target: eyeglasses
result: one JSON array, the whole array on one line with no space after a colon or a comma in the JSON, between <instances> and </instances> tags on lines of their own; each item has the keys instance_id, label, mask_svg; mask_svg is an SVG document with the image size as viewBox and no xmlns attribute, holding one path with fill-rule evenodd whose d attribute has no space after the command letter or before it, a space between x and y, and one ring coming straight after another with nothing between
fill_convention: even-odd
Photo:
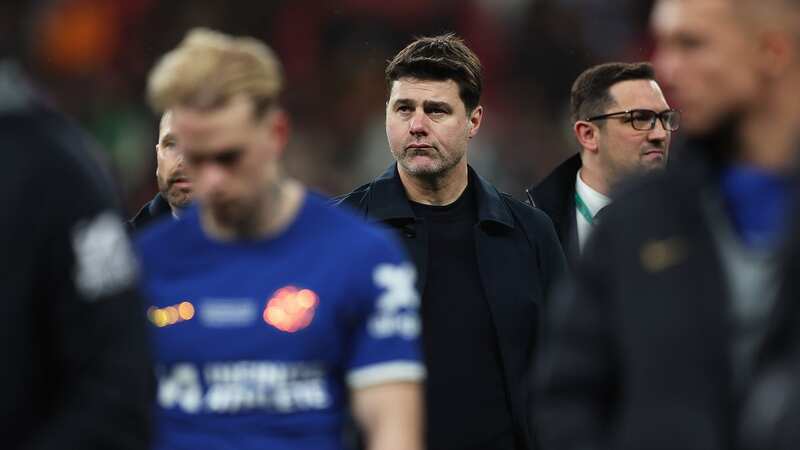
<instances>
[{"instance_id":1,"label":"eyeglasses","mask_svg":"<svg viewBox=\"0 0 800 450\"><path fill-rule=\"evenodd\" d=\"M656 119L660 120L664 129L671 132L678 130L680 123L680 111L673 109L669 109L658 113L654 111L646 109L635 109L600 115L584 119L589 122L606 119L617 116L624 116L635 130L648 131L655 129Z\"/></svg>"}]
</instances>

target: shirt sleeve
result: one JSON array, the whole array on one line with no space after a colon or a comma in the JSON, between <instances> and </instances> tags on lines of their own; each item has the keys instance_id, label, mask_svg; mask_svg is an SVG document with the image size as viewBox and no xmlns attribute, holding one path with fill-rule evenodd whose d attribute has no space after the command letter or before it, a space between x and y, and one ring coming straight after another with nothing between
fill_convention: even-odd
<instances>
[{"instance_id":1,"label":"shirt sleeve","mask_svg":"<svg viewBox=\"0 0 800 450\"><path fill-rule=\"evenodd\" d=\"M361 388L384 383L412 381L421 381L425 375L425 369L420 354L419 343L421 327L419 316L420 298L415 287L416 271L395 242L386 237L373 245L363 263L363 269L356 271L357 277L356 317L350 355L347 368L347 382L351 388Z\"/></svg>"}]
</instances>

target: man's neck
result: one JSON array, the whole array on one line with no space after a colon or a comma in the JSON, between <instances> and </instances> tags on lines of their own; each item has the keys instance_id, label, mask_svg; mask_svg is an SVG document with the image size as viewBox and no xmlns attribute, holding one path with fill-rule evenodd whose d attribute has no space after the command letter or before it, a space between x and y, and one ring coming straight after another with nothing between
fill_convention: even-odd
<instances>
[{"instance_id":1,"label":"man's neck","mask_svg":"<svg viewBox=\"0 0 800 450\"><path fill-rule=\"evenodd\" d=\"M245 240L256 240L274 236L285 230L295 219L302 205L306 192L304 187L294 179L284 179L268 187L249 219L233 225L221 224L215 220L209 211L202 208L201 223L205 232L211 236L222 241Z\"/></svg>"},{"instance_id":2,"label":"man's neck","mask_svg":"<svg viewBox=\"0 0 800 450\"><path fill-rule=\"evenodd\" d=\"M741 124L741 146L737 156L740 162L772 172L785 172L792 169L797 162L798 140L798 129L800 125L800 111L795 96L782 94L793 90L780 89L774 85L774 94L762 101L760 108L744 118Z\"/></svg>"},{"instance_id":3,"label":"man's neck","mask_svg":"<svg viewBox=\"0 0 800 450\"><path fill-rule=\"evenodd\" d=\"M607 197L609 196L610 188L610 184L606 178L604 177L597 171L592 170L585 165L579 170L578 175L583 182L583 183L595 191Z\"/></svg>"},{"instance_id":4,"label":"man's neck","mask_svg":"<svg viewBox=\"0 0 800 450\"><path fill-rule=\"evenodd\" d=\"M468 173L466 161L463 164L459 164L446 173L436 177L418 177L405 172L402 166L398 166L398 172L407 195L410 200L419 203L427 205L441 206L450 204L456 201L466 189L468 181Z\"/></svg>"}]
</instances>

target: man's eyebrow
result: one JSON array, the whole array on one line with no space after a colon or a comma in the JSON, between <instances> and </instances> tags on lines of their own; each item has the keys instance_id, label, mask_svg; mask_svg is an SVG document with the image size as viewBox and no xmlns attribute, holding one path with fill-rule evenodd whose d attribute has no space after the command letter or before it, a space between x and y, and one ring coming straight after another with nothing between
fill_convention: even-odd
<instances>
[{"instance_id":1,"label":"man's eyebrow","mask_svg":"<svg viewBox=\"0 0 800 450\"><path fill-rule=\"evenodd\" d=\"M163 143L167 142L168 141L173 141L175 140L175 136L174 133L170 132L168 132L161 138L160 142Z\"/></svg>"},{"instance_id":2,"label":"man's eyebrow","mask_svg":"<svg viewBox=\"0 0 800 450\"><path fill-rule=\"evenodd\" d=\"M415 101L411 99L404 98L400 98L395 100L392 104L395 105L414 105Z\"/></svg>"},{"instance_id":3,"label":"man's eyebrow","mask_svg":"<svg viewBox=\"0 0 800 450\"><path fill-rule=\"evenodd\" d=\"M451 111L452 107L449 103L441 101L437 101L427 100L422 104L426 108L433 108L442 109L447 111Z\"/></svg>"}]
</instances>

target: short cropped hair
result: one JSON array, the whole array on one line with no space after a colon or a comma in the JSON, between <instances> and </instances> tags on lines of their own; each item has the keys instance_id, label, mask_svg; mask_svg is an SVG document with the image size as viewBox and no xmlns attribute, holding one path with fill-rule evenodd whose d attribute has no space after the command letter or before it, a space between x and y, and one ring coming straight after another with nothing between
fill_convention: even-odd
<instances>
[{"instance_id":1,"label":"short cropped hair","mask_svg":"<svg viewBox=\"0 0 800 450\"><path fill-rule=\"evenodd\" d=\"M652 65L648 63L629 63L613 62L594 66L586 70L577 77L571 89L571 115L573 122L602 114L615 102L610 93L610 88L617 83L630 80L655 80L655 75Z\"/></svg>"},{"instance_id":2,"label":"short cropped hair","mask_svg":"<svg viewBox=\"0 0 800 450\"><path fill-rule=\"evenodd\" d=\"M466 107L467 111L471 111L479 105L482 88L482 69L480 61L473 51L469 49L463 40L452 33L442 35L418 38L402 50L393 58L389 61L385 71L387 85L390 91L393 82L401 78L408 77L424 80L431 80L442 81L450 79L457 83L459 90L459 95Z\"/></svg>"},{"instance_id":3,"label":"short cropped hair","mask_svg":"<svg viewBox=\"0 0 800 450\"><path fill-rule=\"evenodd\" d=\"M777 29L788 33L793 36L796 40L800 40L800 0L735 0L731 6L734 10L747 25L753 26L757 29L766 26L773 29Z\"/></svg>"},{"instance_id":4,"label":"short cropped hair","mask_svg":"<svg viewBox=\"0 0 800 450\"><path fill-rule=\"evenodd\" d=\"M163 56L149 74L147 93L148 100L153 109L159 112L174 106L188 106L203 109L217 108L225 104L231 97L242 94L252 99L256 118L260 116L276 102L283 87L282 67L274 52L264 43L253 38L231 36L204 28L190 30L180 45Z\"/></svg>"}]
</instances>

